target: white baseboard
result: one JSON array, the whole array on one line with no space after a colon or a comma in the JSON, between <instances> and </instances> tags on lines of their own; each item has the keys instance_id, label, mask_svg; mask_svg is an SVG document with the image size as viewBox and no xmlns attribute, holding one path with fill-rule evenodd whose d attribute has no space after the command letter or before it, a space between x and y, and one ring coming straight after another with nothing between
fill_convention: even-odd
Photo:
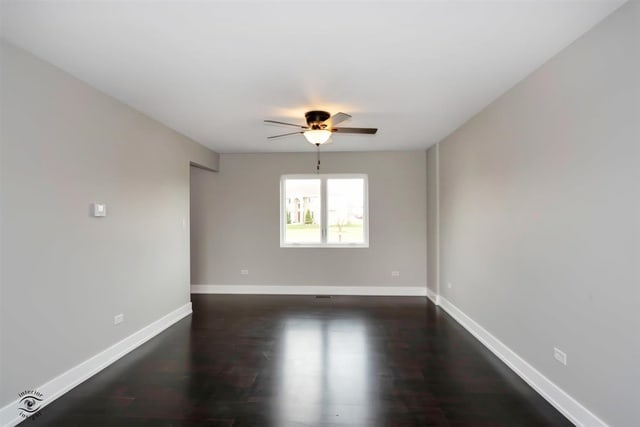
<instances>
[{"instance_id":1,"label":"white baseboard","mask_svg":"<svg viewBox=\"0 0 640 427\"><path fill-rule=\"evenodd\" d=\"M438 295L439 305L460 324L500 359L561 413L577 426L594 427L607 427L607 424L529 364L498 339L468 316L444 297Z\"/></svg>"},{"instance_id":2,"label":"white baseboard","mask_svg":"<svg viewBox=\"0 0 640 427\"><path fill-rule=\"evenodd\" d=\"M440 296L435 292L428 288L427 289L427 298L431 300L435 305L439 306L440 304Z\"/></svg>"},{"instance_id":3,"label":"white baseboard","mask_svg":"<svg viewBox=\"0 0 640 427\"><path fill-rule=\"evenodd\" d=\"M43 408L70 390L99 372L147 341L165 330L176 322L192 313L191 303L188 303L157 320L87 360L72 368L46 383L33 389L43 394L44 398L42 406ZM7 427L13 427L25 419L18 414L18 398L4 407L0 409L0 425Z\"/></svg>"},{"instance_id":4,"label":"white baseboard","mask_svg":"<svg viewBox=\"0 0 640 427\"><path fill-rule=\"evenodd\" d=\"M427 288L424 286L304 286L282 285L191 285L191 293L196 294L244 294L267 295L341 295L364 296L427 296Z\"/></svg>"}]
</instances>

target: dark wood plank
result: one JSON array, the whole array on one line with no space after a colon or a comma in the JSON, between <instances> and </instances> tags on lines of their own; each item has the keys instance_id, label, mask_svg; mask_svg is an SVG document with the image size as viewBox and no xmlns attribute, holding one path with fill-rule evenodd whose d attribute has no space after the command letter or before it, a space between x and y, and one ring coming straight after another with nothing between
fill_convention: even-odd
<instances>
[{"instance_id":1,"label":"dark wood plank","mask_svg":"<svg viewBox=\"0 0 640 427\"><path fill-rule=\"evenodd\" d=\"M328 299L300 296L235 296L193 295L194 313L42 410L41 416L26 425L43 426L395 426L563 426L570 423L446 314L425 299L418 297L335 297Z\"/></svg>"}]
</instances>

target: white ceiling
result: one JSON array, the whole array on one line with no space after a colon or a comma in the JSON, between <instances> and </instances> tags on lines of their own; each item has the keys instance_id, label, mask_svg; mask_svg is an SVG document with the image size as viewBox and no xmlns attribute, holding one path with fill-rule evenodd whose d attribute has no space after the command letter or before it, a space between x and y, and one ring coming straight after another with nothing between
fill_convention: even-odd
<instances>
[{"instance_id":1,"label":"white ceiling","mask_svg":"<svg viewBox=\"0 0 640 427\"><path fill-rule=\"evenodd\" d=\"M121 1L2 1L2 37L44 59L174 129L219 152L307 151L315 149L299 135L268 142L266 137L296 129L263 124L263 118L304 123L304 111L321 108L333 113L341 111L354 115L344 126L379 127L377 136L335 135L326 150L336 151L424 149L445 137L476 113L622 4L623 0L367 2L299 1L294 2Z\"/></svg>"}]
</instances>

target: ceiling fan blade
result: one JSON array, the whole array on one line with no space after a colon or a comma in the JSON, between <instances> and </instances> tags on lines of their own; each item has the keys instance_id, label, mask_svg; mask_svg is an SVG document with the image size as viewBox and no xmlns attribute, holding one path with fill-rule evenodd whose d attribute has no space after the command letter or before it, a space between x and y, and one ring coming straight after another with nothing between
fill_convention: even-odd
<instances>
[{"instance_id":1,"label":"ceiling fan blade","mask_svg":"<svg viewBox=\"0 0 640 427\"><path fill-rule=\"evenodd\" d=\"M303 132L301 131L297 132L294 132L283 134L272 136L267 137L267 139L271 139L276 138L293 135L298 134L303 134Z\"/></svg>"},{"instance_id":2,"label":"ceiling fan blade","mask_svg":"<svg viewBox=\"0 0 640 427\"><path fill-rule=\"evenodd\" d=\"M283 122L272 120L264 120L265 123L281 124L282 125L293 126L298 127L303 129L307 129L309 127L307 126Z\"/></svg>"},{"instance_id":3,"label":"ceiling fan blade","mask_svg":"<svg viewBox=\"0 0 640 427\"><path fill-rule=\"evenodd\" d=\"M341 128L332 128L331 131L334 132L341 133L362 134L376 134L376 133L378 129L376 128L351 128L343 127Z\"/></svg>"},{"instance_id":4,"label":"ceiling fan blade","mask_svg":"<svg viewBox=\"0 0 640 427\"><path fill-rule=\"evenodd\" d=\"M348 114L340 112L339 112L331 116L329 120L332 126L334 126L338 124L351 118L352 116Z\"/></svg>"}]
</instances>

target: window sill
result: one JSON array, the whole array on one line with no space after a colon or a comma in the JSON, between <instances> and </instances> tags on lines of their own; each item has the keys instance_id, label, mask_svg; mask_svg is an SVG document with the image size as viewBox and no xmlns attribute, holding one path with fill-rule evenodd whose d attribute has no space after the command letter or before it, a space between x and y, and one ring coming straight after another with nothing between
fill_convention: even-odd
<instances>
[{"instance_id":1,"label":"window sill","mask_svg":"<svg viewBox=\"0 0 640 427\"><path fill-rule=\"evenodd\" d=\"M306 248L329 249L346 249L369 248L369 243L361 244L303 244L281 243L279 248Z\"/></svg>"}]
</instances>

